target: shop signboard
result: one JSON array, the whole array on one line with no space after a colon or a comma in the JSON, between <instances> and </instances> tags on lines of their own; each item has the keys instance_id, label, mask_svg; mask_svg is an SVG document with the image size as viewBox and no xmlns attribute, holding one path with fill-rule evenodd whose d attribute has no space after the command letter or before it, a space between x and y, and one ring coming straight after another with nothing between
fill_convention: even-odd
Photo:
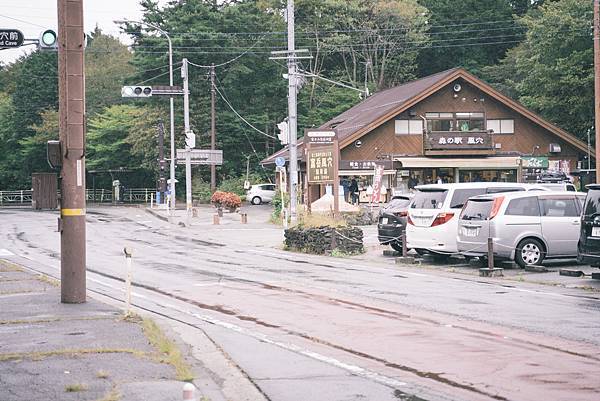
<instances>
[{"instance_id":1,"label":"shop signboard","mask_svg":"<svg viewBox=\"0 0 600 401\"><path fill-rule=\"evenodd\" d=\"M521 158L522 164L521 164L523 168L536 169L547 169L549 166L549 162L548 157L536 157L530 156L532 157L523 157Z\"/></svg>"},{"instance_id":2,"label":"shop signboard","mask_svg":"<svg viewBox=\"0 0 600 401\"><path fill-rule=\"evenodd\" d=\"M334 162L334 147L328 147L320 146L316 148L308 150L307 159L308 183L325 183L335 181Z\"/></svg>"},{"instance_id":3,"label":"shop signboard","mask_svg":"<svg viewBox=\"0 0 600 401\"><path fill-rule=\"evenodd\" d=\"M372 170L378 165L382 165L385 170L389 170L393 169L393 160L341 160L339 166L340 170Z\"/></svg>"},{"instance_id":4,"label":"shop signboard","mask_svg":"<svg viewBox=\"0 0 600 401\"><path fill-rule=\"evenodd\" d=\"M382 181L384 170L384 165L377 165L375 168L374 178L373 185L373 191L371 197L371 204L378 203L380 202L381 194Z\"/></svg>"},{"instance_id":5,"label":"shop signboard","mask_svg":"<svg viewBox=\"0 0 600 401\"><path fill-rule=\"evenodd\" d=\"M448 132L431 132L426 134L425 149L428 150L446 150L450 149L454 150L458 149L462 150L477 149L493 149L493 145L492 136L486 132L469 132L452 131Z\"/></svg>"}]
</instances>

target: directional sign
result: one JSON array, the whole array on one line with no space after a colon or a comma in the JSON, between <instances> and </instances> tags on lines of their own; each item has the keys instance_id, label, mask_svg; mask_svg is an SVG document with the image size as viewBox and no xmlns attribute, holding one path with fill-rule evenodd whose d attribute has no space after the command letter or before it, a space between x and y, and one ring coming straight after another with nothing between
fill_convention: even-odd
<instances>
[{"instance_id":1,"label":"directional sign","mask_svg":"<svg viewBox=\"0 0 600 401\"><path fill-rule=\"evenodd\" d=\"M284 157L278 157L275 159L275 163L277 167L282 167L284 166L286 162Z\"/></svg>"},{"instance_id":2,"label":"directional sign","mask_svg":"<svg viewBox=\"0 0 600 401\"><path fill-rule=\"evenodd\" d=\"M7 48L16 48L22 45L24 40L24 36L22 32L16 29L0 29L0 48L4 49Z\"/></svg>"},{"instance_id":3,"label":"directional sign","mask_svg":"<svg viewBox=\"0 0 600 401\"><path fill-rule=\"evenodd\" d=\"M191 164L198 165L222 165L223 161L223 155L222 150L198 149L191 149L190 154ZM184 164L186 157L186 149L177 149L177 164Z\"/></svg>"}]
</instances>

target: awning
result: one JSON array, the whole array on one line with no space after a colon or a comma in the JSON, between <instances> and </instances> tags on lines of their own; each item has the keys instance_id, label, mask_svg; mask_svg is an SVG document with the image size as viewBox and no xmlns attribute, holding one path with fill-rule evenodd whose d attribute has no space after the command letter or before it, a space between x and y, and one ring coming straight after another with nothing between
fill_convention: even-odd
<instances>
[{"instance_id":1,"label":"awning","mask_svg":"<svg viewBox=\"0 0 600 401\"><path fill-rule=\"evenodd\" d=\"M339 170L338 172L338 176L373 176L374 174L374 169L369 169L367 170ZM396 170L384 170L384 175L391 175L396 174Z\"/></svg>"},{"instance_id":2,"label":"awning","mask_svg":"<svg viewBox=\"0 0 600 401\"><path fill-rule=\"evenodd\" d=\"M438 168L443 167L447 168L494 169L516 169L519 165L520 157L490 157L468 158L443 158L421 157L394 157L394 161L401 162L403 168Z\"/></svg>"}]
</instances>

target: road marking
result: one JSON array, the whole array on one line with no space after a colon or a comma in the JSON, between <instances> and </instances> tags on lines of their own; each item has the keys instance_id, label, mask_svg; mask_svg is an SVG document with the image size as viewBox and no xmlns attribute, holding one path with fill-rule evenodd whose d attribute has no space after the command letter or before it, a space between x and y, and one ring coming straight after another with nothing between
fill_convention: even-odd
<instances>
[{"instance_id":1,"label":"road marking","mask_svg":"<svg viewBox=\"0 0 600 401\"><path fill-rule=\"evenodd\" d=\"M0 249L0 256L14 256L15 254L10 251L6 249Z\"/></svg>"},{"instance_id":2,"label":"road marking","mask_svg":"<svg viewBox=\"0 0 600 401\"><path fill-rule=\"evenodd\" d=\"M246 329L240 326L215 319L205 315L201 315L194 313L186 312L199 319L211 324L225 328L236 332L245 335L252 337L262 342L273 345L292 352L302 355L347 371L353 374L379 383L393 388L405 386L407 383L395 379L361 367L356 365L346 363L338 360L300 347L294 344L277 341L273 340L264 334Z\"/></svg>"}]
</instances>

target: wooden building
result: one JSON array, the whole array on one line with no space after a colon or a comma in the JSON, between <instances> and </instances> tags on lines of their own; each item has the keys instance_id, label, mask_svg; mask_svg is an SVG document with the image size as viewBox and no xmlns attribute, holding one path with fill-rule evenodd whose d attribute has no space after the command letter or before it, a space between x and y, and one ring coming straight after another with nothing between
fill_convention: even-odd
<instances>
[{"instance_id":1,"label":"wooden building","mask_svg":"<svg viewBox=\"0 0 600 401\"><path fill-rule=\"evenodd\" d=\"M461 68L454 68L377 93L324 124L319 128L337 130L340 146L340 177L361 176L364 187L368 185L376 164L385 165L384 183L388 189L407 190L414 185L432 182L456 182L495 181L514 182L535 181L544 170L557 170L570 174L589 153L586 144L559 128ZM277 156L288 157L287 147L262 161L263 165L273 164ZM301 137L298 150L301 171L303 171L304 149ZM305 182L301 173L300 182Z\"/></svg>"}]
</instances>

